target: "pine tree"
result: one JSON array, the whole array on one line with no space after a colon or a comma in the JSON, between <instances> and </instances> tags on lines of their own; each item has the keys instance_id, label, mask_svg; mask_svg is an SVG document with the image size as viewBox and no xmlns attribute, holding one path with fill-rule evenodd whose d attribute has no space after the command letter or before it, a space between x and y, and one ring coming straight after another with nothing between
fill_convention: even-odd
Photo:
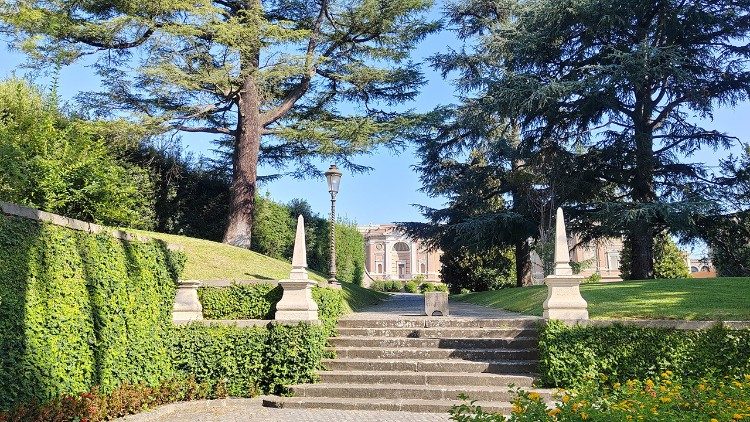
<instances>
[{"instance_id":1,"label":"pine tree","mask_svg":"<svg viewBox=\"0 0 750 422\"><path fill-rule=\"evenodd\" d=\"M387 108L412 99L424 81L420 71L408 57L416 43L439 26L422 15L432 5L430 0L381 1L377 0L338 1L254 0L81 1L7 0L0 3L0 30L13 36L14 46L27 52L36 65L68 63L93 54L106 92L84 96L84 101L97 114L129 114L156 131L196 132L229 139L232 149L233 176L228 225L223 241L249 248L259 162L282 168L292 162L298 175L318 175L308 159L314 157L332 158L353 170L364 170L349 159L378 145L397 143L410 124L409 114L397 115ZM352 113L343 113L342 103L355 106Z\"/></svg>"},{"instance_id":2,"label":"pine tree","mask_svg":"<svg viewBox=\"0 0 750 422\"><path fill-rule=\"evenodd\" d=\"M587 215L587 227L602 234L625 235L631 240L631 269L633 278L644 279L654 277L653 237L667 228L678 232L712 206L706 192L720 182L705 165L688 160L700 148L727 148L734 139L729 135L695 122L691 115L709 117L717 104L732 106L750 96L750 45L750 0L649 1L643 0L536 0L519 2L499 0L462 3L455 10L468 16L465 20L476 25L476 37L484 48L484 56L494 59L496 72L488 75L480 65L474 66L486 82L485 107L499 110L507 119L516 119L529 148L554 148L579 153L573 170L589 179L604 181L617 188L577 203L581 215ZM513 17L495 25L484 25L485 20L496 9ZM482 4L486 12L466 13L471 4ZM466 55L465 66L471 69L474 62Z\"/></svg>"}]
</instances>

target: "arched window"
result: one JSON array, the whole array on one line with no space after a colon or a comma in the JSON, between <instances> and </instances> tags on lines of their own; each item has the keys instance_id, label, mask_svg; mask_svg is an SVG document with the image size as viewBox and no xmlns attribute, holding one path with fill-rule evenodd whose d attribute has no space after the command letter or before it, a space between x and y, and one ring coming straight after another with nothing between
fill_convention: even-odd
<instances>
[{"instance_id":1,"label":"arched window","mask_svg":"<svg viewBox=\"0 0 750 422\"><path fill-rule=\"evenodd\" d=\"M410 249L408 244L404 242L399 242L395 244L393 248L394 250L400 252L405 251L409 251Z\"/></svg>"},{"instance_id":2,"label":"arched window","mask_svg":"<svg viewBox=\"0 0 750 422\"><path fill-rule=\"evenodd\" d=\"M378 273L382 273L383 271L383 267L381 263L377 263L377 268L376 272Z\"/></svg>"},{"instance_id":3,"label":"arched window","mask_svg":"<svg viewBox=\"0 0 750 422\"><path fill-rule=\"evenodd\" d=\"M690 270L693 274L694 273L699 271L697 267L693 266L691 266Z\"/></svg>"},{"instance_id":4,"label":"arched window","mask_svg":"<svg viewBox=\"0 0 750 422\"><path fill-rule=\"evenodd\" d=\"M426 267L424 263L420 264L420 272L421 274L425 274L426 272Z\"/></svg>"},{"instance_id":5,"label":"arched window","mask_svg":"<svg viewBox=\"0 0 750 422\"><path fill-rule=\"evenodd\" d=\"M704 272L709 272L710 270L708 266L703 266L702 268L701 266L701 271Z\"/></svg>"}]
</instances>

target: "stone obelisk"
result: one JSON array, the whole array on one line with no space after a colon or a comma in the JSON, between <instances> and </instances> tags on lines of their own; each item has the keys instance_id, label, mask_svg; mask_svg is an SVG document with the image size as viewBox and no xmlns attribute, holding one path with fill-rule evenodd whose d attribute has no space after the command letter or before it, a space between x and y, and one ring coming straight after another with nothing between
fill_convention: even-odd
<instances>
[{"instance_id":1,"label":"stone obelisk","mask_svg":"<svg viewBox=\"0 0 750 422\"><path fill-rule=\"evenodd\" d=\"M312 296L312 288L316 283L308 279L306 253L306 249L304 225L304 218L300 215L297 223L292 263L292 268L289 279L278 281L283 289L282 299L276 304L275 320L298 321L318 321L318 307Z\"/></svg>"},{"instance_id":2,"label":"stone obelisk","mask_svg":"<svg viewBox=\"0 0 750 422\"><path fill-rule=\"evenodd\" d=\"M546 277L545 282L548 289L548 295L543 304L543 318L552 319L571 321L588 319L587 303L581 295L579 287L583 277L574 274L570 265L570 258L566 231L562 209L558 208L556 214L554 268L553 274Z\"/></svg>"}]
</instances>

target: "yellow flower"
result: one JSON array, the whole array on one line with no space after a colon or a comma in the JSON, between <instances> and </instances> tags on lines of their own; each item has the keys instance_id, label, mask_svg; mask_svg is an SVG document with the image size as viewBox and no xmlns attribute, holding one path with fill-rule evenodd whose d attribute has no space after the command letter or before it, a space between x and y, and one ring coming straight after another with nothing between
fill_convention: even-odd
<instances>
[{"instance_id":1,"label":"yellow flower","mask_svg":"<svg viewBox=\"0 0 750 422\"><path fill-rule=\"evenodd\" d=\"M566 394L562 398L563 403L567 404L569 402L570 398L571 397Z\"/></svg>"},{"instance_id":2,"label":"yellow flower","mask_svg":"<svg viewBox=\"0 0 750 422\"><path fill-rule=\"evenodd\" d=\"M732 418L735 420L739 420L743 419L743 416L739 414L734 414Z\"/></svg>"},{"instance_id":3,"label":"yellow flower","mask_svg":"<svg viewBox=\"0 0 750 422\"><path fill-rule=\"evenodd\" d=\"M698 385L699 390L701 391L705 391L706 387L705 384L702 383Z\"/></svg>"},{"instance_id":4,"label":"yellow flower","mask_svg":"<svg viewBox=\"0 0 750 422\"><path fill-rule=\"evenodd\" d=\"M671 402L671 398L667 397L661 397L660 400L662 403L667 403Z\"/></svg>"},{"instance_id":5,"label":"yellow flower","mask_svg":"<svg viewBox=\"0 0 750 422\"><path fill-rule=\"evenodd\" d=\"M712 422L719 422L717 419L713 418L709 421Z\"/></svg>"},{"instance_id":6,"label":"yellow flower","mask_svg":"<svg viewBox=\"0 0 750 422\"><path fill-rule=\"evenodd\" d=\"M622 385L618 382L613 385L613 386L615 389L619 389L621 386Z\"/></svg>"},{"instance_id":7,"label":"yellow flower","mask_svg":"<svg viewBox=\"0 0 750 422\"><path fill-rule=\"evenodd\" d=\"M588 414L584 412L582 414L581 412L581 416L580 414L582 420L584 420L588 419Z\"/></svg>"},{"instance_id":8,"label":"yellow flower","mask_svg":"<svg viewBox=\"0 0 750 422\"><path fill-rule=\"evenodd\" d=\"M535 392L532 392L528 394L529 399L536 401L540 398L540 395L539 394Z\"/></svg>"},{"instance_id":9,"label":"yellow flower","mask_svg":"<svg viewBox=\"0 0 750 422\"><path fill-rule=\"evenodd\" d=\"M518 404L514 403L512 406L512 413L518 414L522 413L522 409L521 408Z\"/></svg>"},{"instance_id":10,"label":"yellow flower","mask_svg":"<svg viewBox=\"0 0 750 422\"><path fill-rule=\"evenodd\" d=\"M550 417L554 417L558 414L559 414L561 410L558 408L554 408L548 412L548 414Z\"/></svg>"}]
</instances>

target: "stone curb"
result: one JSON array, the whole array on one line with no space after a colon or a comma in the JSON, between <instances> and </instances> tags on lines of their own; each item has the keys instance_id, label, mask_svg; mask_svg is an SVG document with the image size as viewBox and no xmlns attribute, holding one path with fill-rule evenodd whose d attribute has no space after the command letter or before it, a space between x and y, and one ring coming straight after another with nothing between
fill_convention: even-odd
<instances>
[{"instance_id":1,"label":"stone curb","mask_svg":"<svg viewBox=\"0 0 750 422\"><path fill-rule=\"evenodd\" d=\"M0 208L4 214L36 221L49 223L58 226L70 229L94 234L107 233L118 239L126 241L137 241L145 243L156 240L150 237L128 233L119 229L104 226L67 217L12 203L0 201ZM168 250L181 250L182 246L167 243Z\"/></svg>"},{"instance_id":2,"label":"stone curb","mask_svg":"<svg viewBox=\"0 0 750 422\"><path fill-rule=\"evenodd\" d=\"M322 323L318 320L311 321L309 320L259 320L255 319L239 320L218 320L202 319L200 320L177 320L173 321L175 325L186 325L192 323L207 326L215 325L234 326L239 328L258 327L266 327L271 324L293 326L303 323L314 325L319 325Z\"/></svg>"},{"instance_id":3,"label":"stone curb","mask_svg":"<svg viewBox=\"0 0 750 422\"><path fill-rule=\"evenodd\" d=\"M676 320L653 320L639 319L629 320L625 319L621 320L564 320L565 323L571 325L606 327L614 325L619 325L649 328L657 328L687 330L703 330L708 329L720 324L729 329L738 330L746 329L750 328L750 321L698 321Z\"/></svg>"}]
</instances>

